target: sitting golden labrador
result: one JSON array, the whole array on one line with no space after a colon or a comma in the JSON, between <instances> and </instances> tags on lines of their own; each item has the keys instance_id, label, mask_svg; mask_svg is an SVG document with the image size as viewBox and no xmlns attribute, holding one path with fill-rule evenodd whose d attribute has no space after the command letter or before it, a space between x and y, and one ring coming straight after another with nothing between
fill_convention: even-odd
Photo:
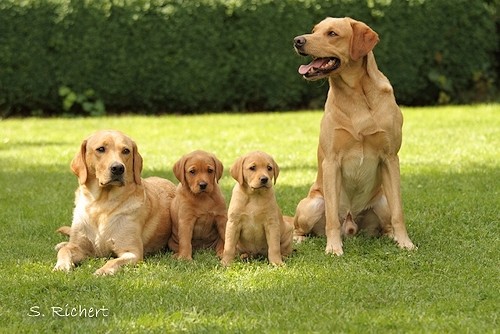
<instances>
[{"instance_id":1,"label":"sitting golden labrador","mask_svg":"<svg viewBox=\"0 0 500 334\"><path fill-rule=\"evenodd\" d=\"M341 234L355 234L359 228L366 228L373 232L381 232L393 238L401 248L411 249L415 248L408 236L403 217L398 153L402 139L402 114L396 102L390 82L378 69L372 50L379 40L377 34L364 23L348 18L326 18L314 27L312 33L294 37L295 50L301 55L313 57L311 64L300 66L299 72L305 79L312 80L327 78L330 86L325 106L325 112L321 122L318 151L318 168L316 180L310 189L308 196L299 203L295 217L295 240L302 241L308 233L327 235L326 254L343 255Z\"/></svg>"},{"instance_id":2,"label":"sitting golden labrador","mask_svg":"<svg viewBox=\"0 0 500 334\"><path fill-rule=\"evenodd\" d=\"M192 260L192 252L196 249L214 248L218 256L221 257L224 249L224 236L227 217L227 213L225 201L218 184L223 172L223 164L212 154L198 150L184 156L175 163L173 170L176 177L180 182L177 188L175 197L171 205L172 233L167 246L177 254L173 255L179 259Z\"/></svg>"},{"instance_id":3,"label":"sitting golden labrador","mask_svg":"<svg viewBox=\"0 0 500 334\"><path fill-rule=\"evenodd\" d=\"M101 257L116 256L95 272L96 275L107 275L116 273L122 265L136 263L142 260L144 254L154 252L165 248L171 232L171 226L169 208L175 193L175 186L170 181L155 177L141 179L142 158L134 141L118 131L99 131L84 140L79 151L71 162L71 168L78 178L79 186L75 194L75 206L71 228L65 227L59 228L60 233L70 233L69 242L64 242L55 247L58 249L57 262L53 270L62 271L69 271L78 263L88 257Z\"/></svg>"},{"instance_id":4,"label":"sitting golden labrador","mask_svg":"<svg viewBox=\"0 0 500 334\"><path fill-rule=\"evenodd\" d=\"M230 170L231 176L238 181L233 190L228 212L228 220L226 228L225 243L222 264L227 266L233 261L237 248L240 253L248 256L261 255L267 255L270 263L274 265L283 265L283 257L288 255L292 252L293 236L293 225L284 221L281 211L276 201L273 186L273 178L275 183L279 173L279 167L271 156L263 152L252 152L236 160Z\"/></svg>"}]
</instances>

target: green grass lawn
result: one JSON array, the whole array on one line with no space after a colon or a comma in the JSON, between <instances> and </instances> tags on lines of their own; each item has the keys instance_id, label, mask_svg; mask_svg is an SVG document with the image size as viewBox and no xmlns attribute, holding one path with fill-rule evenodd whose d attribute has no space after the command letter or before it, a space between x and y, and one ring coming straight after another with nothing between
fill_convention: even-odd
<instances>
[{"instance_id":1,"label":"green grass lawn","mask_svg":"<svg viewBox=\"0 0 500 334\"><path fill-rule=\"evenodd\" d=\"M284 267L275 268L262 259L245 263L238 261L228 269L221 267L213 252L197 252L192 263L174 261L169 253L149 257L139 265L126 268L113 277L94 277L93 273L106 259L90 259L68 274L51 271L56 259L54 245L65 239L54 232L58 226L70 223L77 179L70 171L69 164L83 138L98 129L109 128L122 130L136 140L144 160L143 176L158 175L175 181L171 167L181 155L198 148L214 152L227 167L220 183L228 202L234 181L228 174L229 167L238 156L255 149L271 153L282 169L275 190L284 214L292 215L299 200L305 196L315 176L320 111L302 112L146 117L136 116L80 119L11 119L0 121L0 297L0 332L129 333L140 332L315 333L407 333L498 333L500 326L498 317L500 306L500 230L499 226L500 188L500 104L489 105L425 108L403 108L405 119L401 157L402 189L407 229L418 250L411 252L399 250L390 240L358 236L344 241L344 257L325 256L325 238L312 238L299 245ZM87 314L70 316L74 308L86 310Z\"/></svg>"}]
</instances>

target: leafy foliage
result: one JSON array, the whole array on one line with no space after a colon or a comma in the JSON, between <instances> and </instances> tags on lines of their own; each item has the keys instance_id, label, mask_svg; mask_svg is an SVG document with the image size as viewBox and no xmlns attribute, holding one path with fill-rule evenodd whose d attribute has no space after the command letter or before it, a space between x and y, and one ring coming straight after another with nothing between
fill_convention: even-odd
<instances>
[{"instance_id":1,"label":"leafy foliage","mask_svg":"<svg viewBox=\"0 0 500 334\"><path fill-rule=\"evenodd\" d=\"M496 94L498 33L495 29L495 2L476 0L424 0L398 1L376 0L287 0L281 1L261 0L243 1L203 0L29 0L23 1L5 0L0 3L0 116L22 115L33 110L40 110L46 114L65 114L60 88L66 86L79 93L92 89L109 111L149 113L168 112L185 113L221 110L278 110L321 106L328 86L324 82L306 83L297 72L298 65L309 60L296 55L292 46L293 37L309 31L315 23L327 16L349 16L364 21L380 34L381 41L375 50L379 66L392 82L399 102L408 105L466 102L489 99ZM89 113L81 108L72 108L73 114Z\"/></svg>"}]
</instances>

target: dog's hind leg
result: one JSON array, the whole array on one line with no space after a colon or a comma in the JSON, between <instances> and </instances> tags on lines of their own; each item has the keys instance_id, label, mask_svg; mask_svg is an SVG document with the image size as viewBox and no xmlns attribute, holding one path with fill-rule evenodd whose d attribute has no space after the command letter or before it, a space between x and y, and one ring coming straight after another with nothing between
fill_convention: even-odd
<instances>
[{"instance_id":1,"label":"dog's hind leg","mask_svg":"<svg viewBox=\"0 0 500 334\"><path fill-rule=\"evenodd\" d=\"M305 240L308 234L321 235L325 235L325 205L324 198L320 196L315 197L308 197L301 200L297 207L294 219L294 236L293 238L295 242L299 243Z\"/></svg>"}]
</instances>

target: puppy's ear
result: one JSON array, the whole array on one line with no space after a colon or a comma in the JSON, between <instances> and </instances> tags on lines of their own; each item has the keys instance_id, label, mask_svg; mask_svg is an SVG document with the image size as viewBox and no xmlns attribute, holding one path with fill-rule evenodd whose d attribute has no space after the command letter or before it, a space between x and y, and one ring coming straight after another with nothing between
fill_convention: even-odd
<instances>
[{"instance_id":1,"label":"puppy's ear","mask_svg":"<svg viewBox=\"0 0 500 334\"><path fill-rule=\"evenodd\" d=\"M133 168L134 180L136 184L140 185L142 184L141 175L142 170L143 166L143 161L142 157L138 151L138 150L137 146L135 142L133 142Z\"/></svg>"},{"instance_id":2,"label":"puppy's ear","mask_svg":"<svg viewBox=\"0 0 500 334\"><path fill-rule=\"evenodd\" d=\"M86 160L85 155L86 157L86 152L87 140L84 140L81 145L79 150L74 157L70 165L72 172L78 177L79 183L80 184L82 185L86 183L88 171L87 172Z\"/></svg>"},{"instance_id":3,"label":"puppy's ear","mask_svg":"<svg viewBox=\"0 0 500 334\"><path fill-rule=\"evenodd\" d=\"M176 178L180 181L182 185L185 185L186 183L185 172L185 165L186 159L187 158L183 157L177 161L174 165L173 168L173 172Z\"/></svg>"},{"instance_id":4,"label":"puppy's ear","mask_svg":"<svg viewBox=\"0 0 500 334\"><path fill-rule=\"evenodd\" d=\"M244 157L239 157L234 163L231 167L230 169L230 173L233 178L241 185L245 184L244 183L243 170Z\"/></svg>"},{"instance_id":5,"label":"puppy's ear","mask_svg":"<svg viewBox=\"0 0 500 334\"><path fill-rule=\"evenodd\" d=\"M216 181L218 182L222 176L223 172L223 165L221 161L214 155L212 155L212 158L214 162L215 168L215 173Z\"/></svg>"},{"instance_id":6,"label":"puppy's ear","mask_svg":"<svg viewBox=\"0 0 500 334\"><path fill-rule=\"evenodd\" d=\"M278 165L275 161L276 160L272 159L273 168L274 178L274 184L276 184L276 181L278 177L280 170L279 166Z\"/></svg>"},{"instance_id":7,"label":"puppy's ear","mask_svg":"<svg viewBox=\"0 0 500 334\"><path fill-rule=\"evenodd\" d=\"M351 19L351 25L353 32L350 47L350 58L356 61L367 55L375 46L379 42L378 34L365 24L361 22Z\"/></svg>"}]
</instances>

